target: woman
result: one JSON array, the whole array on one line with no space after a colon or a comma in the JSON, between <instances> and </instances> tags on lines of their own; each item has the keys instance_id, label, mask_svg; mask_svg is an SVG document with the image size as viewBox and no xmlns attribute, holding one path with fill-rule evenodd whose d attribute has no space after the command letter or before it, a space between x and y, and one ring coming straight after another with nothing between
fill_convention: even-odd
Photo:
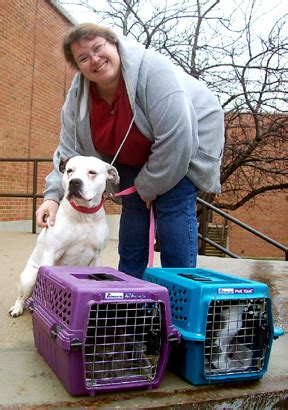
<instances>
[{"instance_id":1,"label":"woman","mask_svg":"<svg viewBox=\"0 0 288 410\"><path fill-rule=\"evenodd\" d=\"M61 186L61 175L58 170L60 158L78 155L94 155L108 162L114 161L120 175L121 190L135 184L137 193L122 198L122 211L119 236L119 270L140 278L147 264L148 254L149 208L153 203L161 249L161 262L163 267L195 267L197 255L197 222L195 212L196 196L200 190L216 193L220 191L220 165L224 141L223 112L215 96L197 80L179 70L164 56L124 37L118 36L108 28L89 23L76 25L64 38L64 53L67 61L78 70L73 81L62 110L62 126L59 145L54 155L55 170L47 177L43 203L37 211L37 222L39 226L46 226L46 216L53 223L63 192Z\"/></svg>"}]
</instances>

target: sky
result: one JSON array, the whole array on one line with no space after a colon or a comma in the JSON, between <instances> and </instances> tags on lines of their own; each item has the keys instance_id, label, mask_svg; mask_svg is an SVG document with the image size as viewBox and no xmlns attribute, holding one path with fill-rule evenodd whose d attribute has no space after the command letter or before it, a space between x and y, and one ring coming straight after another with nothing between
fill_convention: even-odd
<instances>
[{"instance_id":1,"label":"sky","mask_svg":"<svg viewBox=\"0 0 288 410\"><path fill-rule=\"evenodd\" d=\"M255 11L256 25L257 34L261 34L266 31L276 19L288 13L288 0L257 0L257 3ZM59 2L73 17L78 23L91 21L97 23L97 14L85 9L85 7L77 6L78 0L59 0ZM237 18L241 18L248 8L252 1L253 0L220 0L217 10L215 7L215 15L222 17L229 16L232 10L236 5L238 16L234 16L237 22ZM89 0L90 4L97 9L109 7L106 0ZM149 4L154 2L150 0L144 0L145 6L144 12L149 10ZM172 5L174 3L180 1L168 0L167 3ZM161 0L157 0L157 4L161 3ZM288 35L288 28L287 30L287 37Z\"/></svg>"}]
</instances>

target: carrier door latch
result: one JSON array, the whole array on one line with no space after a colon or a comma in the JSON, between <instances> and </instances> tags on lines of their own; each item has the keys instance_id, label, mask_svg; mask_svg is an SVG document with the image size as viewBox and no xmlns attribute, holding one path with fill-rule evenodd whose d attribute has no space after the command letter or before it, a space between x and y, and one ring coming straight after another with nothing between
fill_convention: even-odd
<instances>
[{"instance_id":1,"label":"carrier door latch","mask_svg":"<svg viewBox=\"0 0 288 410\"><path fill-rule=\"evenodd\" d=\"M55 324L51 327L50 334L52 338L57 338L57 337L59 333L60 329L59 325Z\"/></svg>"},{"instance_id":2,"label":"carrier door latch","mask_svg":"<svg viewBox=\"0 0 288 410\"><path fill-rule=\"evenodd\" d=\"M257 347L260 348L266 347L268 342L269 336L269 331L268 326L260 325L255 329L255 342Z\"/></svg>"},{"instance_id":3,"label":"carrier door latch","mask_svg":"<svg viewBox=\"0 0 288 410\"><path fill-rule=\"evenodd\" d=\"M168 341L169 339L169 344L171 347L176 346L180 343L179 342L180 336L174 335L176 334L172 334L171 336L170 334Z\"/></svg>"},{"instance_id":4,"label":"carrier door latch","mask_svg":"<svg viewBox=\"0 0 288 410\"><path fill-rule=\"evenodd\" d=\"M76 338L73 338L70 343L71 352L72 351L77 351L81 350L82 346L82 344L80 340Z\"/></svg>"},{"instance_id":5,"label":"carrier door latch","mask_svg":"<svg viewBox=\"0 0 288 410\"><path fill-rule=\"evenodd\" d=\"M161 336L160 331L156 331L150 330L147 333L147 345L146 354L149 355L153 355L160 354Z\"/></svg>"}]
</instances>

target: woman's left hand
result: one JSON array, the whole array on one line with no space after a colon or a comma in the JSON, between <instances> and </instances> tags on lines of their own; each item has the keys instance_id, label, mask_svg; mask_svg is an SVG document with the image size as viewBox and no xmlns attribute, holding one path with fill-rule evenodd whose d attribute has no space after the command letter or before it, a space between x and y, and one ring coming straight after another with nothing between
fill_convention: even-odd
<instances>
[{"instance_id":1,"label":"woman's left hand","mask_svg":"<svg viewBox=\"0 0 288 410\"><path fill-rule=\"evenodd\" d=\"M146 198L141 197L141 199L145 202L147 210L148 209L150 209L152 204L152 201L150 200L144 199Z\"/></svg>"}]
</instances>

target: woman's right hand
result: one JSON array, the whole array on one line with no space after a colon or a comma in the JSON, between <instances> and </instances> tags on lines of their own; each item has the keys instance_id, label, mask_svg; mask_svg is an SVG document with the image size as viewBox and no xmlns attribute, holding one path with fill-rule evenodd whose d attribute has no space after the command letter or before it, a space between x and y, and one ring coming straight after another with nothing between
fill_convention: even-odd
<instances>
[{"instance_id":1,"label":"woman's right hand","mask_svg":"<svg viewBox=\"0 0 288 410\"><path fill-rule=\"evenodd\" d=\"M59 205L56 201L52 200L45 200L39 208L37 209L36 214L36 222L38 226L43 228L48 226L48 222L47 221L49 217L49 225L53 226L55 224L56 214L58 210L59 206Z\"/></svg>"}]
</instances>

